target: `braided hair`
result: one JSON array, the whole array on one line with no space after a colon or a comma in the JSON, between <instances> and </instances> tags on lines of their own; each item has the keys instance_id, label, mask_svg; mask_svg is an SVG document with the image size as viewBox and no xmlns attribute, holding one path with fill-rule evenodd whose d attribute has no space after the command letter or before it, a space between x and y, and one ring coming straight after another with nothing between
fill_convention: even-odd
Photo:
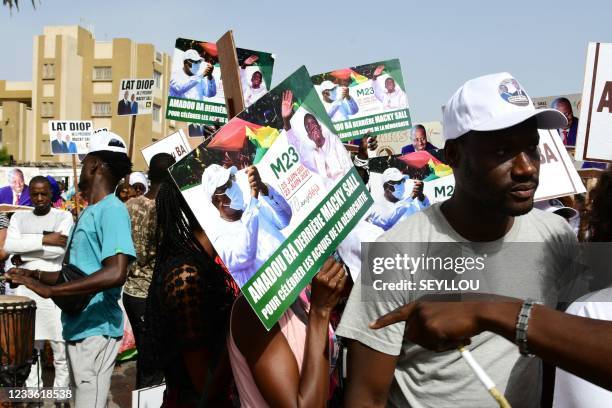
<instances>
[{"instance_id":1,"label":"braided hair","mask_svg":"<svg viewBox=\"0 0 612 408\"><path fill-rule=\"evenodd\" d=\"M154 270L148 294L145 321L147 335L143 351L145 355L143 363L156 370L161 370L168 364L172 364L177 355L167 348L164 336L172 336L168 328L174 321L165 309L163 303L164 286L166 279L173 269L186 263L196 266L205 296L200 301L202 305L201 319L205 328L205 346L213 349L224 344L231 308L236 295L235 284L230 276L205 250L193 234L192 230L201 228L175 184L167 177L161 184L156 199L157 226L156 231L156 256Z\"/></svg>"}]
</instances>

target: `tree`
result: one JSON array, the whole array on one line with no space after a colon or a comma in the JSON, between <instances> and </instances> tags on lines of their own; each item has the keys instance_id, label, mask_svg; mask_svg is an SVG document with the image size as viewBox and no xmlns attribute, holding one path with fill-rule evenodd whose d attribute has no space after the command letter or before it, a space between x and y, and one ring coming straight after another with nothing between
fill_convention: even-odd
<instances>
[{"instance_id":1,"label":"tree","mask_svg":"<svg viewBox=\"0 0 612 408\"><path fill-rule=\"evenodd\" d=\"M0 150L0 165L4 165L3 166L12 164L11 163L11 158L6 147L2 147Z\"/></svg>"},{"instance_id":2,"label":"tree","mask_svg":"<svg viewBox=\"0 0 612 408\"><path fill-rule=\"evenodd\" d=\"M3 4L3 6L8 6L11 11L11 13L14 6L19 12L19 0L2 0ZM33 8L36 8L35 0L31 0L31 1Z\"/></svg>"}]
</instances>

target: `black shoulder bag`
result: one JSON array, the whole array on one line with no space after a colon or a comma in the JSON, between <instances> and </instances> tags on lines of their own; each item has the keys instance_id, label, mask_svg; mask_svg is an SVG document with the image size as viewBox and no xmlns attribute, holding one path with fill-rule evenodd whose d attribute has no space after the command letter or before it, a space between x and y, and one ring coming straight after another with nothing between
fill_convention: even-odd
<instances>
[{"instance_id":1,"label":"black shoulder bag","mask_svg":"<svg viewBox=\"0 0 612 408\"><path fill-rule=\"evenodd\" d=\"M64 296L60 296L52 297L53 302L65 313L71 315L76 315L82 312L87 306L95 294L96 293L89 293L87 294L83 294ZM77 230L78 223L82 217L83 213L81 215L74 226L62 265L62 268L59 274L58 279L55 284L58 285L62 283L78 280L87 276L89 276L77 267L70 264L70 254L72 241Z\"/></svg>"}]
</instances>

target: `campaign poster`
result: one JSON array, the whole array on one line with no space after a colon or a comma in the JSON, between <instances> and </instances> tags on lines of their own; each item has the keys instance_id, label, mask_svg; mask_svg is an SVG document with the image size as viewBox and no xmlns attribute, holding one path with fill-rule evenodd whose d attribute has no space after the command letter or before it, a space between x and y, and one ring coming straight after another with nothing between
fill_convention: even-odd
<instances>
[{"instance_id":1,"label":"campaign poster","mask_svg":"<svg viewBox=\"0 0 612 408\"><path fill-rule=\"evenodd\" d=\"M153 105L153 91L155 84L155 79L123 79L120 83L120 88L117 103L117 115L138 115L151 114Z\"/></svg>"},{"instance_id":2,"label":"campaign poster","mask_svg":"<svg viewBox=\"0 0 612 408\"><path fill-rule=\"evenodd\" d=\"M450 198L454 190L454 178L452 174L452 169L430 153L424 150L403 154L371 158L369 165L370 172L368 185L375 203L365 220L386 231L402 220L417 212L422 210L437 202L443 201Z\"/></svg>"},{"instance_id":3,"label":"campaign poster","mask_svg":"<svg viewBox=\"0 0 612 408\"><path fill-rule=\"evenodd\" d=\"M344 141L367 136L375 136L393 132L407 131L411 126L409 107L399 60L395 59L353 67L340 69L312 76L312 81L315 87L317 95L323 104L328 115L332 121L337 134Z\"/></svg>"},{"instance_id":4,"label":"campaign poster","mask_svg":"<svg viewBox=\"0 0 612 408\"><path fill-rule=\"evenodd\" d=\"M270 329L291 304L370 207L372 199L353 165L348 152L333 130L333 126L318 97L305 67L302 67L284 81L230 121L211 138L203 143L170 169L170 174L225 265L266 328Z\"/></svg>"},{"instance_id":5,"label":"campaign poster","mask_svg":"<svg viewBox=\"0 0 612 408\"><path fill-rule=\"evenodd\" d=\"M177 38L172 63L172 71L169 84L166 118L183 122L211 125L227 123L227 114L223 90L223 86L217 48L215 43L181 38ZM271 53L236 48L245 105L249 106L270 90L274 58ZM189 136L199 136L190 134Z\"/></svg>"},{"instance_id":6,"label":"campaign poster","mask_svg":"<svg viewBox=\"0 0 612 408\"><path fill-rule=\"evenodd\" d=\"M532 100L536 109L540 109L553 108L558 110L565 115L568 123L565 128L557 129L555 133L559 136L565 146L572 149L576 144L577 132L580 119L581 103L581 94L567 94L565 95L550 96L544 97L532 98Z\"/></svg>"},{"instance_id":7,"label":"campaign poster","mask_svg":"<svg viewBox=\"0 0 612 408\"><path fill-rule=\"evenodd\" d=\"M186 155L193 150L188 140L183 131L179 129L180 130L147 146L141 150L144 159L148 166L153 156L159 153L169 153L177 161L181 160Z\"/></svg>"},{"instance_id":8,"label":"campaign poster","mask_svg":"<svg viewBox=\"0 0 612 408\"><path fill-rule=\"evenodd\" d=\"M612 126L612 43L588 43L586 65L581 105L581 120L578 126L578 133L576 143L575 156L576 160L607 162L612 162L612 137L610 133Z\"/></svg>"},{"instance_id":9,"label":"campaign poster","mask_svg":"<svg viewBox=\"0 0 612 408\"><path fill-rule=\"evenodd\" d=\"M93 121L78 121L50 120L48 124L51 151L53 155L68 154L75 155L84 155L88 153L89 149L89 142L93 132Z\"/></svg>"}]
</instances>

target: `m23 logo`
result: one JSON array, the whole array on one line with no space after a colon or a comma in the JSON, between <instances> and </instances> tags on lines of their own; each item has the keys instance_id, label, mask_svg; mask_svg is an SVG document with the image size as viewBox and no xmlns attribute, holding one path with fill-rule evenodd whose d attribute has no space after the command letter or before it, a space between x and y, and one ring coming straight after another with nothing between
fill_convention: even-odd
<instances>
[{"instance_id":1,"label":"m23 logo","mask_svg":"<svg viewBox=\"0 0 612 408\"><path fill-rule=\"evenodd\" d=\"M371 88L368 88L357 90L357 96L361 96L374 95L374 91L373 87L369 87Z\"/></svg>"},{"instance_id":2,"label":"m23 logo","mask_svg":"<svg viewBox=\"0 0 612 408\"><path fill-rule=\"evenodd\" d=\"M285 173L295 166L299 161L299 156L297 152L293 146L290 146L287 151L283 153L277 158L275 164L274 162L269 165L276 178L280 178L279 174Z\"/></svg>"},{"instance_id":3,"label":"m23 logo","mask_svg":"<svg viewBox=\"0 0 612 408\"><path fill-rule=\"evenodd\" d=\"M454 186L452 185L448 185L444 186L436 186L434 189L434 193L436 198L441 197L451 197L454 191Z\"/></svg>"}]
</instances>

